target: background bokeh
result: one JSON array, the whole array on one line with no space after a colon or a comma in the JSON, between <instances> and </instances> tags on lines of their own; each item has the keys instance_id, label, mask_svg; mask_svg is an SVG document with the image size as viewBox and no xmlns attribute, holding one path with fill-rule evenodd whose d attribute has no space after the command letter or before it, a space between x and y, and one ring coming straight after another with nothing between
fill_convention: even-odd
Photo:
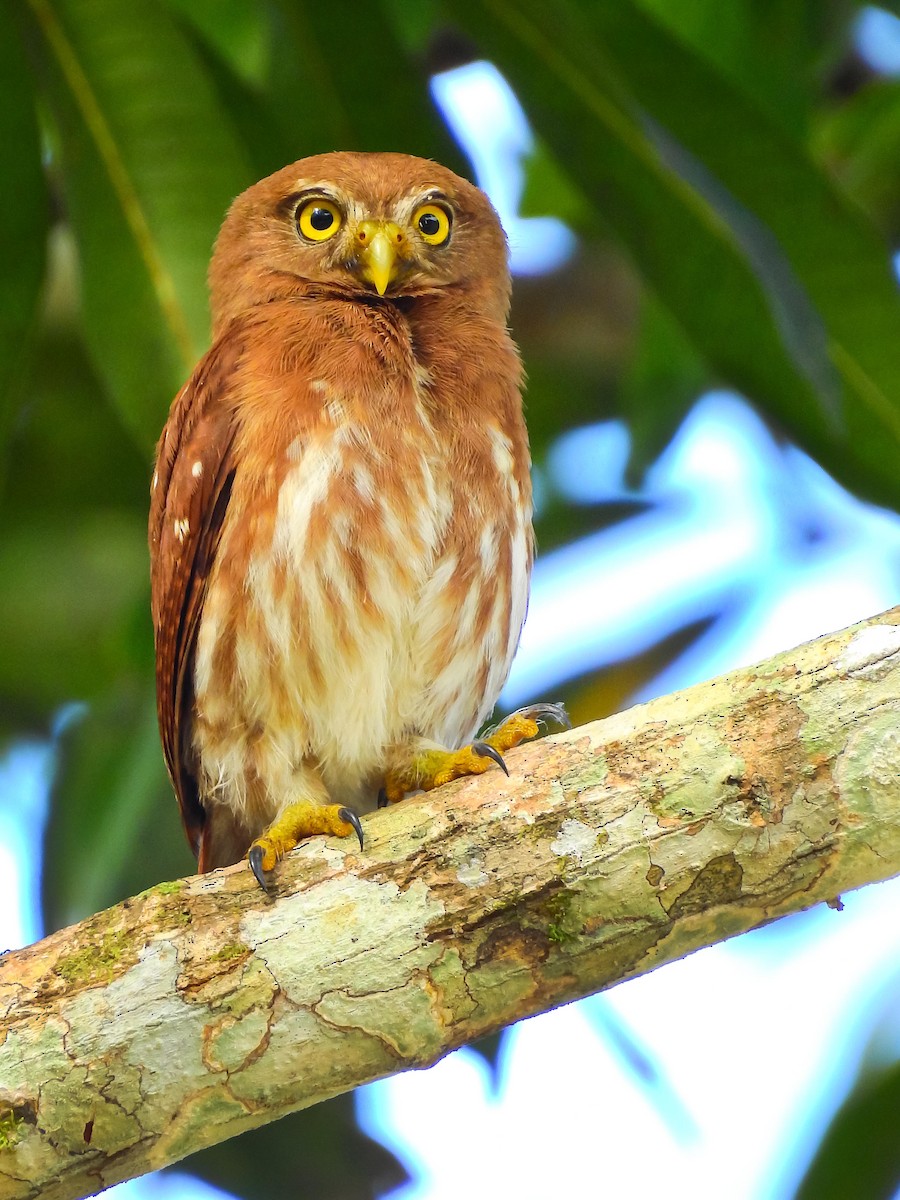
<instances>
[{"instance_id":1,"label":"background bokeh","mask_svg":"<svg viewBox=\"0 0 900 1200\"><path fill-rule=\"evenodd\" d=\"M145 530L150 454L170 399L208 343L204 273L215 231L231 198L255 179L303 155L334 148L396 149L442 159L488 189L509 233L516 282L512 324L527 364L540 550L528 623L503 704L563 698L579 723L757 658L900 603L900 298L893 261L900 235L900 4L878 9L844 0L442 0L130 0L0 0L0 132L6 185L0 235L0 943L16 945L192 867L164 771L155 723ZM120 1189L139 1197L306 1197L323 1200L586 1196L871 1200L900 1196L900 886L894 881L846 897L844 913L816 909L523 1025L422 1072L385 1081L190 1158L177 1169Z\"/></svg>"}]
</instances>

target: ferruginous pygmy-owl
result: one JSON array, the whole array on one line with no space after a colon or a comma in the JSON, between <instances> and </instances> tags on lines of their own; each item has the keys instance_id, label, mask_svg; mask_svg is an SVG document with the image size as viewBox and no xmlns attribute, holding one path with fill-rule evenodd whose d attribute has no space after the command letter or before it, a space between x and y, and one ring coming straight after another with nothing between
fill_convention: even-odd
<instances>
[{"instance_id":1,"label":"ferruginous pygmy-owl","mask_svg":"<svg viewBox=\"0 0 900 1200\"><path fill-rule=\"evenodd\" d=\"M157 449L149 527L159 720L166 761L201 872L247 857L262 887L280 856L310 834L363 835L357 812L483 769L559 712L550 705L516 713L482 741L467 745L494 705L511 665L525 615L533 548L528 446L521 405L519 357L506 328L510 287L505 236L484 193L438 164L399 154L331 153L301 160L254 185L235 200L220 231L209 271L214 343L174 401Z\"/></svg>"}]
</instances>

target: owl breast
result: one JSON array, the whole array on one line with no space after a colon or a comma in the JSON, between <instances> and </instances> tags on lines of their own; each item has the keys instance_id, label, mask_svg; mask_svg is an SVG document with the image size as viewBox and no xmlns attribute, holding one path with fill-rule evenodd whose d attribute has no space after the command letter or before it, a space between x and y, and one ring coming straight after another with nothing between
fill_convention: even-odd
<instances>
[{"instance_id":1,"label":"owl breast","mask_svg":"<svg viewBox=\"0 0 900 1200\"><path fill-rule=\"evenodd\" d=\"M491 710L508 673L524 617L530 565L530 501L515 478L510 438L490 419L475 431L436 429L426 405L412 402L400 421L387 409L365 421L348 417L349 406L325 394L321 422L285 447L273 516L260 522L245 556L226 529L200 626L195 673L195 739L203 791L226 791L232 807L247 809L248 824L267 819L292 798L302 764L314 761L331 796L366 809L374 802L390 746L418 735L453 748L471 738ZM231 602L235 586L243 592L243 605Z\"/></svg>"}]
</instances>

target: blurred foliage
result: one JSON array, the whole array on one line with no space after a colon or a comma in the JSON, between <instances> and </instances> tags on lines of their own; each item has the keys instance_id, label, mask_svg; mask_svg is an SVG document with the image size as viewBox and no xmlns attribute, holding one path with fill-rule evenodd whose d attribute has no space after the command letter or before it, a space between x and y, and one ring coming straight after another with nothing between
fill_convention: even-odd
<instances>
[{"instance_id":1,"label":"blurred foliage","mask_svg":"<svg viewBox=\"0 0 900 1200\"><path fill-rule=\"evenodd\" d=\"M264 1200L346 1200L384 1194L407 1180L406 1172L387 1150L355 1129L353 1095L343 1095L251 1131L238 1138L197 1153L188 1162L190 1169L209 1183L240 1197L257 1197Z\"/></svg>"},{"instance_id":2,"label":"blurred foliage","mask_svg":"<svg viewBox=\"0 0 900 1200\"><path fill-rule=\"evenodd\" d=\"M844 1200L848 1197L865 1197L869 1200L894 1200L900 1179L900 1164L896 1136L896 1115L900 1109L900 1063L895 1062L889 1066L865 1071L827 1129L814 1161L797 1191L797 1200Z\"/></svg>"},{"instance_id":3,"label":"blurred foliage","mask_svg":"<svg viewBox=\"0 0 900 1200\"><path fill-rule=\"evenodd\" d=\"M900 510L900 301L889 258L900 231L900 83L874 77L852 49L853 0L571 0L548 6L537 0L374 0L365 6L345 0L0 0L0 122L6 173L0 288L0 629L0 730L5 739L47 729L62 705L79 702L60 737L60 768L48 827L43 890L47 925L63 924L149 884L190 870L155 733L144 526L152 446L172 396L207 343L205 268L218 225L231 198L256 178L296 158L328 148L395 149L430 156L467 170L428 93L429 74L479 56L493 60L512 83L538 136L527 167L522 213L561 215L580 235L577 255L554 276L518 281L512 321L529 371L528 417L538 465L561 432L614 414L631 428L633 482L658 453L703 387L720 382L742 390L775 429L790 436L857 494ZM192 1167L245 1196L368 1196L395 1168L354 1130L347 1098L198 1157ZM695 627L620 667L570 681L569 696L580 720L613 709L699 631ZM613 505L572 505L550 491L537 533L545 550L622 518ZM871 1109L896 1103L896 1072L886 1071L835 1120L830 1143L856 1145ZM855 1174L854 1196L884 1194ZM307 1175L270 1168L301 1159ZM883 1166L893 1141L872 1139Z\"/></svg>"},{"instance_id":4,"label":"blurred foliage","mask_svg":"<svg viewBox=\"0 0 900 1200\"><path fill-rule=\"evenodd\" d=\"M864 1197L868 1200L893 1200L900 1185L900 1152L897 1145L896 1118L900 1108L900 1062L897 1058L896 976L885 988L881 1001L871 1019L872 1032L855 1081L835 1112L795 1194L795 1200L844 1200L848 1197Z\"/></svg>"}]
</instances>

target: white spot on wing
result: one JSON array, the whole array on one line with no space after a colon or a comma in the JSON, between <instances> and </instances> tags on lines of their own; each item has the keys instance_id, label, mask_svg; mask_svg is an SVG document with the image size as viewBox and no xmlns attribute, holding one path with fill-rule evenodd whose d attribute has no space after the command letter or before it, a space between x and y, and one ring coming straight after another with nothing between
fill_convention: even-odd
<instances>
[{"instance_id":1,"label":"white spot on wing","mask_svg":"<svg viewBox=\"0 0 900 1200\"><path fill-rule=\"evenodd\" d=\"M179 543L183 543L190 530L189 520L185 518L174 520L174 534Z\"/></svg>"},{"instance_id":2,"label":"white spot on wing","mask_svg":"<svg viewBox=\"0 0 900 1200\"><path fill-rule=\"evenodd\" d=\"M502 476L507 478L513 474L514 462L512 452L512 443L506 434L496 426L492 426L489 431L492 448L492 453L495 465Z\"/></svg>"},{"instance_id":3,"label":"white spot on wing","mask_svg":"<svg viewBox=\"0 0 900 1200\"><path fill-rule=\"evenodd\" d=\"M191 473L194 478L200 478L203 473L203 464L201 460L198 460L193 463Z\"/></svg>"},{"instance_id":4,"label":"white spot on wing","mask_svg":"<svg viewBox=\"0 0 900 1200\"><path fill-rule=\"evenodd\" d=\"M420 363L416 362L414 368L414 381L417 389L426 389L430 387L432 383L432 376L430 371Z\"/></svg>"}]
</instances>

